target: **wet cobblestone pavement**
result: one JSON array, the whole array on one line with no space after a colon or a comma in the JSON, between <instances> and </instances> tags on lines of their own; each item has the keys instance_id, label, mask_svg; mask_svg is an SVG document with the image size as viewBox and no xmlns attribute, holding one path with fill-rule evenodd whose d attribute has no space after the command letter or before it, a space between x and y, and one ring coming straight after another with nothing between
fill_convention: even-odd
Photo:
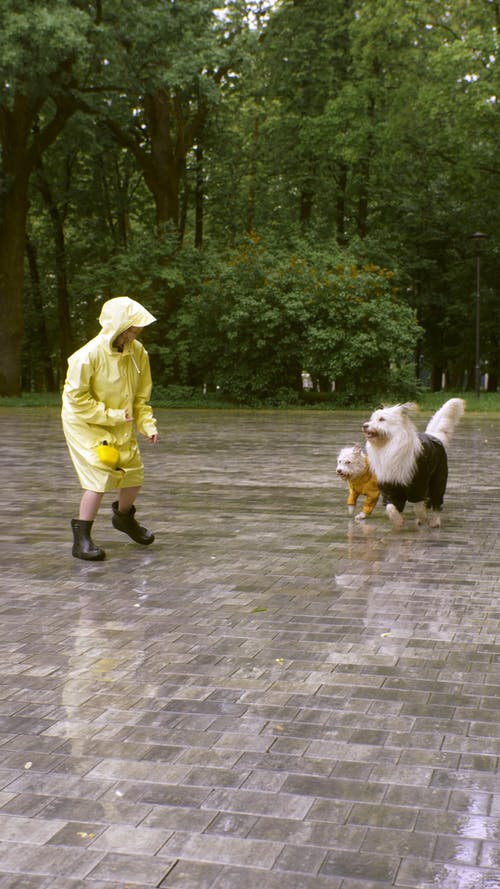
<instances>
[{"instance_id":1,"label":"wet cobblestone pavement","mask_svg":"<svg viewBox=\"0 0 500 889\"><path fill-rule=\"evenodd\" d=\"M346 516L346 487L334 474L339 447L360 440L361 413L158 411L161 439L155 449L141 444L148 476L136 515L158 535L152 547L139 547L111 527L111 494L106 496L92 536L108 555L103 563L85 563L72 557L70 525L80 494L62 437L57 409L1 409L3 502L0 590L0 889L376 889L387 886L409 889L500 889L500 580L499 415L465 415L449 451L450 473L442 529L416 528L410 512L403 531L393 531L380 505L363 525Z\"/></svg>"}]
</instances>

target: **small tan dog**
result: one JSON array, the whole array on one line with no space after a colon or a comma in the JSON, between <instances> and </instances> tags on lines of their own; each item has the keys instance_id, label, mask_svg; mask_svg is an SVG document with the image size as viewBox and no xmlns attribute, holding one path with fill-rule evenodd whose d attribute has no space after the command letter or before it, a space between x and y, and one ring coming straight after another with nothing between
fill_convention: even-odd
<instances>
[{"instance_id":1,"label":"small tan dog","mask_svg":"<svg viewBox=\"0 0 500 889\"><path fill-rule=\"evenodd\" d=\"M347 501L348 510L350 514L354 513L357 501L360 495L365 495L365 500L361 512L355 516L355 520L363 520L372 513L380 496L377 480L370 468L367 456L359 445L343 447L338 456L336 472L343 480L348 482L349 491Z\"/></svg>"}]
</instances>

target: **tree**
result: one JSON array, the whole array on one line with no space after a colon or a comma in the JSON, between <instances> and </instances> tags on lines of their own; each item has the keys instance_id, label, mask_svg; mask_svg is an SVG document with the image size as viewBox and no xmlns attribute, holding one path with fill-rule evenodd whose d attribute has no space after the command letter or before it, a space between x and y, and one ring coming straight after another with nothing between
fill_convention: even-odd
<instances>
[{"instance_id":1,"label":"tree","mask_svg":"<svg viewBox=\"0 0 500 889\"><path fill-rule=\"evenodd\" d=\"M188 152L193 148L211 102L217 99L217 82L223 72L213 13L216 3L205 0L179 0L166 4L160 0L123 4L117 0L93 7L75 0L50 0L39 2L6 0L0 12L0 80L4 87L0 104L1 172L0 202L0 289L3 313L7 321L6 346L0 359L0 394L18 394L21 387L21 346L23 334L22 291L29 181L48 148L55 142L71 116L79 110L106 125L123 146L133 153L155 200L158 226L179 225L179 194Z\"/></svg>"},{"instance_id":2,"label":"tree","mask_svg":"<svg viewBox=\"0 0 500 889\"><path fill-rule=\"evenodd\" d=\"M89 17L75 4L70 6L62 0L33 4L28 0L5 0L0 9L0 81L3 87L0 102L0 305L5 326L4 347L0 356L0 394L9 395L19 394L21 389L21 349L23 334L23 317L22 308L26 222L29 204L28 195L30 179L44 154L55 141L77 108L74 92L78 75L90 62Z\"/></svg>"},{"instance_id":3,"label":"tree","mask_svg":"<svg viewBox=\"0 0 500 889\"><path fill-rule=\"evenodd\" d=\"M260 145L265 163L259 183L260 213L256 215L256 228L260 230L261 222L270 212L285 226L308 233L314 230L327 240L336 225L339 242L344 238L345 210L346 163L339 150L337 126L329 117L329 105L340 94L347 77L350 63L349 24L354 14L355 4L350 0L336 0L327 4L319 0L288 0L278 7L263 35L261 57L266 81L261 83L262 101L260 135Z\"/></svg>"},{"instance_id":4,"label":"tree","mask_svg":"<svg viewBox=\"0 0 500 889\"><path fill-rule=\"evenodd\" d=\"M94 331L100 302L109 295L132 288L160 318L148 342L162 383L203 379L216 370L225 385L235 378L238 350L246 357L243 385L252 378L261 392L274 386L274 379L295 380L306 353L296 351L293 315L308 345L308 359L327 382L334 373L339 391L348 392L342 367L328 363L329 352L346 355L341 343L340 352L327 304L316 298L317 317L308 302L312 278L290 264L294 254L321 275L327 267L324 251L359 270L356 282L337 278L335 291L325 290L343 318L357 363L360 338L348 325L359 305L360 324L371 325L382 343L381 317L391 329L398 319L390 313L390 287L380 296L351 306L339 293L356 284L366 266L394 271L400 290L396 303L416 312L425 336L413 342L419 371L439 387L444 371L452 386L471 364L473 346L474 266L466 236L477 229L490 234L482 265L483 304L481 342L493 386L498 367L498 245L494 236L498 213L498 2L459 0L8 0L8 28L0 36L2 82L7 85L0 103L2 220L19 205L24 219L28 200L31 272L25 288L28 321L25 352L33 385L33 338L45 335L57 377L57 348L63 365L72 334L76 342ZM0 263L4 316L12 320L19 307L24 225L2 227ZM230 265L244 233L261 244L288 282L286 293L268 268L264 283L254 265ZM373 369L356 364L360 385L393 384L388 352L378 347ZM4 368L16 368L21 314L9 332ZM226 371L216 358L217 335L235 344ZM17 290L6 300L4 283L16 267ZM65 345L59 331L68 305L71 323ZM15 127L22 127L25 148L18 153L13 137ZM46 332L36 323L35 305L42 308ZM37 112L24 116L27 95ZM310 336L301 328L306 305ZM40 376L50 380L48 366Z\"/></svg>"},{"instance_id":5,"label":"tree","mask_svg":"<svg viewBox=\"0 0 500 889\"><path fill-rule=\"evenodd\" d=\"M405 397L414 396L415 388L412 357L420 333L413 311L406 305L394 283L393 272L374 266L358 267L349 255L331 243L322 249L303 245L303 254L272 247L254 235L242 242L238 250L229 255L212 270L206 268L198 290L190 295L184 303L171 345L172 350L186 348L191 360L182 382L194 385L208 384L227 397L248 402L277 402L299 398L302 389L301 372L305 369L329 389L335 379L337 403L347 404L389 393Z\"/></svg>"},{"instance_id":6,"label":"tree","mask_svg":"<svg viewBox=\"0 0 500 889\"><path fill-rule=\"evenodd\" d=\"M158 229L170 224L179 230L181 188L185 175L187 158L202 138L203 129L211 108L218 102L218 86L228 70L229 60L223 28L218 27L214 11L220 4L214 0L177 0L168 4L155 0L121 6L119 16L104 10L103 21L114 26L115 41L107 69L109 84L120 83L120 88L113 91L99 110L99 115L118 142L132 153L155 202Z\"/></svg>"}]
</instances>

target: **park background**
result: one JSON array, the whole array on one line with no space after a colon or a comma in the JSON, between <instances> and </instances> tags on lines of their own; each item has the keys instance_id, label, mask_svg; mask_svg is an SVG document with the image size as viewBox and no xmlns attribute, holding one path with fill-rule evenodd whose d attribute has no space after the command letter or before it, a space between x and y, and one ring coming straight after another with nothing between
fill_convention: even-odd
<instances>
[{"instance_id":1,"label":"park background","mask_svg":"<svg viewBox=\"0 0 500 889\"><path fill-rule=\"evenodd\" d=\"M159 319L143 337L152 361L156 404L198 404L363 406L384 398L412 398L426 392L475 390L475 319L480 297L480 365L484 402L497 403L500 350L499 247L497 233L500 216L499 0L275 0L140 0L3 0L0 10L0 302L5 327L0 366L0 397L60 392L68 355L98 331L97 319L103 300L125 292L143 302ZM303 371L309 372L314 387L303 389Z\"/></svg>"}]
</instances>

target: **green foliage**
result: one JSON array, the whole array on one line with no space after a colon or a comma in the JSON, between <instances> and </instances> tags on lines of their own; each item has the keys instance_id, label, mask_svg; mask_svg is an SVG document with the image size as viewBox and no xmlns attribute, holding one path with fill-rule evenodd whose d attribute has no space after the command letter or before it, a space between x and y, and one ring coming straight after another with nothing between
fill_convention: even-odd
<instances>
[{"instance_id":1,"label":"green foliage","mask_svg":"<svg viewBox=\"0 0 500 889\"><path fill-rule=\"evenodd\" d=\"M413 311L402 300L394 284L392 272L373 266L358 267L336 248L325 250L304 249L302 256L271 247L252 234L236 252L224 258L213 257L205 266L207 277L188 293L176 318L169 344L171 355L183 369L183 379L219 392L224 397L249 404L299 402L302 397L302 371L307 370L323 390L330 391L331 381L335 379L335 402L350 403L362 394L368 397L390 393L410 396L416 391L411 359L419 334Z\"/></svg>"},{"instance_id":2,"label":"green foliage","mask_svg":"<svg viewBox=\"0 0 500 889\"><path fill-rule=\"evenodd\" d=\"M38 386L36 356L41 311L47 329L46 346L55 367L62 367L61 318L67 307L76 344L94 334L101 301L123 291L143 300L159 319L145 337L159 386L187 386L168 397L184 399L208 387L207 396L249 403L308 401L331 404L413 397L417 371L438 386L445 372L450 386L461 386L474 361L475 255L467 236L478 229L491 234L482 257L481 361L496 386L500 369L498 193L498 3L436 0L279 0L129 0L91 4L75 0L3 0L0 11L0 135L2 139L0 199L11 196L17 171L22 179L17 121L22 122L26 165L38 151L30 186L29 234L38 256L39 294L31 277L24 287L26 379ZM300 373L308 370L321 390L304 397ZM0 284L13 278L5 266L15 249L0 250ZM55 118L66 125L56 145L50 141Z\"/></svg>"},{"instance_id":3,"label":"green foliage","mask_svg":"<svg viewBox=\"0 0 500 889\"><path fill-rule=\"evenodd\" d=\"M3 0L0 9L0 83L9 85L3 92L1 103L12 107L16 95L39 97L42 101L54 91L54 71L66 69L66 85L69 85L69 68L78 57L85 58L88 52L87 32L89 23L85 13L63 0L41 3L30 0Z\"/></svg>"},{"instance_id":4,"label":"green foliage","mask_svg":"<svg viewBox=\"0 0 500 889\"><path fill-rule=\"evenodd\" d=\"M414 394L416 385L413 361L416 345L421 332L418 328L414 313L400 296L399 288L394 285L394 272L372 264L361 267L352 263L340 263L333 269L312 270L311 315L305 336L304 366L312 369L313 374L335 381L337 394L345 401L355 399L360 393L373 398L380 396L409 397Z\"/></svg>"}]
</instances>

